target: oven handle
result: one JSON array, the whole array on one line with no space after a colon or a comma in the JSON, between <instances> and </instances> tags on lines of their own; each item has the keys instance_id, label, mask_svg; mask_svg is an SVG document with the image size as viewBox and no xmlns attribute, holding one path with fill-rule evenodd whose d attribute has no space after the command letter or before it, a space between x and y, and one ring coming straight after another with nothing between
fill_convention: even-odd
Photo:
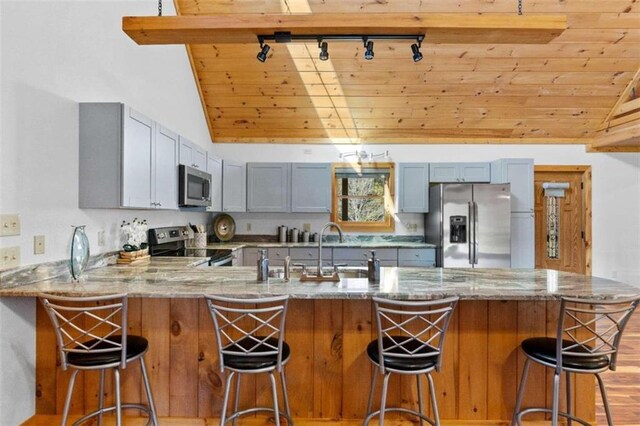
<instances>
[{"instance_id":1,"label":"oven handle","mask_svg":"<svg viewBox=\"0 0 640 426\"><path fill-rule=\"evenodd\" d=\"M222 258L216 259L215 260L211 259L209 261L209 265L210 267L231 266L233 261L233 257L230 255Z\"/></svg>"}]
</instances>

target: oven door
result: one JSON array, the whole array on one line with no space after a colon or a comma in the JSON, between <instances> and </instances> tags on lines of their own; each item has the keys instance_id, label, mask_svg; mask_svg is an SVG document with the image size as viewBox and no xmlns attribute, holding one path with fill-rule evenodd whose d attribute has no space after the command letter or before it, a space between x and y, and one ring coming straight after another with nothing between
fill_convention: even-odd
<instances>
[{"instance_id":1,"label":"oven door","mask_svg":"<svg viewBox=\"0 0 640 426\"><path fill-rule=\"evenodd\" d=\"M179 205L183 207L211 206L211 174L183 165L179 165Z\"/></svg>"}]
</instances>

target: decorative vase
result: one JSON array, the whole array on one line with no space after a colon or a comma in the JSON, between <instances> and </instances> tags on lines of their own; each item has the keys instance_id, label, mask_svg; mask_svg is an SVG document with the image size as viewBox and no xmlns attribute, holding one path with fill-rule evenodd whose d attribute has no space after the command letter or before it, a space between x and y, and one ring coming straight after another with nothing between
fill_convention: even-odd
<instances>
[{"instance_id":1,"label":"decorative vase","mask_svg":"<svg viewBox=\"0 0 640 426\"><path fill-rule=\"evenodd\" d=\"M80 226L74 226L71 244L71 253L69 267L73 279L78 280L88 263L90 253L89 242L85 232L85 225Z\"/></svg>"}]
</instances>

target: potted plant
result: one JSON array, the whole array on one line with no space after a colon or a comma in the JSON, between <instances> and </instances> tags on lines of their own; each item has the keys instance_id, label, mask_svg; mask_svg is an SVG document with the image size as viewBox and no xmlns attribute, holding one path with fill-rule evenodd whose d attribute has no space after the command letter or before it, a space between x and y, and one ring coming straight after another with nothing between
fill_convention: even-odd
<instances>
[{"instance_id":1,"label":"potted plant","mask_svg":"<svg viewBox=\"0 0 640 426\"><path fill-rule=\"evenodd\" d=\"M148 252L147 234L148 228L146 219L141 220L134 218L131 222L123 221L121 227L126 241L120 254L120 258L127 259L132 259L147 256Z\"/></svg>"}]
</instances>

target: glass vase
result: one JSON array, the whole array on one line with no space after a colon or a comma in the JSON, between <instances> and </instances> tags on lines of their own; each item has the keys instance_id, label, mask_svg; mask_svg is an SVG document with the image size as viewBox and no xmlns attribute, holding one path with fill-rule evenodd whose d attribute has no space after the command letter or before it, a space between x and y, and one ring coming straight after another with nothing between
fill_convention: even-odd
<instances>
[{"instance_id":1,"label":"glass vase","mask_svg":"<svg viewBox=\"0 0 640 426\"><path fill-rule=\"evenodd\" d=\"M74 226L71 244L71 251L69 267L73 279L78 280L88 263L90 255L89 241L85 232L85 225L80 226Z\"/></svg>"}]
</instances>

